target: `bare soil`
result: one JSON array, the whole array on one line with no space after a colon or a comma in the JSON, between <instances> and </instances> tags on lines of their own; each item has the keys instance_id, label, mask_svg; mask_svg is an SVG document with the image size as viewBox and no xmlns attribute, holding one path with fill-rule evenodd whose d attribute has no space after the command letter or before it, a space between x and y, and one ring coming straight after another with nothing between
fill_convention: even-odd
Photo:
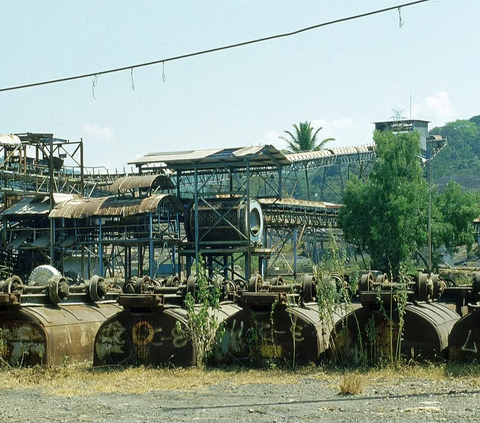
<instances>
[{"instance_id":1,"label":"bare soil","mask_svg":"<svg viewBox=\"0 0 480 423\"><path fill-rule=\"evenodd\" d=\"M480 422L480 378L467 376L457 377L448 376L440 378L409 375L399 373L398 377L391 370L385 377L379 372L361 375L362 392L354 395L341 394L342 375L329 375L314 369L286 375L284 381L277 372L270 383L267 373L260 377L255 373L245 373L240 380L234 375L206 371L202 376L194 377L182 371L169 375L163 387L161 377L153 373L159 380L150 379L141 372L114 376L111 384L119 387L108 391L96 388L91 379L99 376L85 373L83 382L64 373L56 376L42 375L43 380L34 381L27 386L18 378L18 387L11 386L10 374L1 378L0 391L2 400L0 404L0 422L290 422ZM121 378L129 377L131 382ZM16 374L16 378L26 377Z\"/></svg>"}]
</instances>

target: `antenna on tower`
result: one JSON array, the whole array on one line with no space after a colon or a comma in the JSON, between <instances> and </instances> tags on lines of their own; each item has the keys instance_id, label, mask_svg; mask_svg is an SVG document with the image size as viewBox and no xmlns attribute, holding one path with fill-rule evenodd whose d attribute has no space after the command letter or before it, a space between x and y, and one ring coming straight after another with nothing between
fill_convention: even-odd
<instances>
[{"instance_id":1,"label":"antenna on tower","mask_svg":"<svg viewBox=\"0 0 480 423\"><path fill-rule=\"evenodd\" d=\"M400 110L393 109L391 110L395 113L394 114L391 118L392 120L397 121L403 120L406 118L402 116L402 114L404 111L404 109Z\"/></svg>"}]
</instances>

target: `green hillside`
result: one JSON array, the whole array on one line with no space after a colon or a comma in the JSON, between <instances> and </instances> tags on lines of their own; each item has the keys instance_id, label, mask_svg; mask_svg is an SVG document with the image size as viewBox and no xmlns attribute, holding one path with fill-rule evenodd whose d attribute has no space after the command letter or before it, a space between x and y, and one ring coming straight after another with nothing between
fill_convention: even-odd
<instances>
[{"instance_id":1,"label":"green hillside","mask_svg":"<svg viewBox=\"0 0 480 423\"><path fill-rule=\"evenodd\" d=\"M468 190L480 191L480 115L472 117L468 120L458 120L448 123L442 127L435 127L430 132L431 135L440 135L447 138L448 142L447 146L442 150L434 160L432 170L434 183L442 190L448 182L453 180Z\"/></svg>"}]
</instances>

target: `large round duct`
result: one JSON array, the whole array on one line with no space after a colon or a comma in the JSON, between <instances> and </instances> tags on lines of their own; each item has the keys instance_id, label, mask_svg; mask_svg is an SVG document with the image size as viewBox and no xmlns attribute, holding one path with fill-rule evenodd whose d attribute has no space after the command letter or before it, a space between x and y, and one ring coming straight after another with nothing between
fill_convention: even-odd
<instances>
[{"instance_id":1,"label":"large round duct","mask_svg":"<svg viewBox=\"0 0 480 423\"><path fill-rule=\"evenodd\" d=\"M198 209L198 230L200 242L249 241L255 244L262 244L264 232L264 221L262 209L258 201L254 199L250 199L247 207L247 201L244 199L208 199L200 203ZM188 208L185 218L185 230L189 241L195 241L195 204L191 203Z\"/></svg>"}]
</instances>

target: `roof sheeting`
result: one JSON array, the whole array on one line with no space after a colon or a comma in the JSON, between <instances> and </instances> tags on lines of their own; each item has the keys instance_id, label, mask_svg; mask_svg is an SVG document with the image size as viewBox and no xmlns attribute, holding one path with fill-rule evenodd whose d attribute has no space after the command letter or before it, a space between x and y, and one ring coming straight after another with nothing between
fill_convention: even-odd
<instances>
[{"instance_id":1,"label":"roof sheeting","mask_svg":"<svg viewBox=\"0 0 480 423\"><path fill-rule=\"evenodd\" d=\"M375 144L370 145L357 147L347 147L331 149L323 149L315 151L308 151L296 153L288 154L285 156L292 162L297 162L301 161L312 160L329 157L350 155L354 155L371 152L375 149Z\"/></svg>"},{"instance_id":2,"label":"roof sheeting","mask_svg":"<svg viewBox=\"0 0 480 423\"><path fill-rule=\"evenodd\" d=\"M20 138L16 135L8 135L0 134L0 145L19 145L22 143L21 142Z\"/></svg>"},{"instance_id":3,"label":"roof sheeting","mask_svg":"<svg viewBox=\"0 0 480 423\"><path fill-rule=\"evenodd\" d=\"M50 211L50 199L49 195L39 195L32 197L25 197L14 205L0 214L0 217L13 216L47 215ZM74 194L54 193L53 197L54 199L54 204L58 204L68 200L71 200L78 196Z\"/></svg>"},{"instance_id":4,"label":"roof sheeting","mask_svg":"<svg viewBox=\"0 0 480 423\"><path fill-rule=\"evenodd\" d=\"M154 174L150 175L130 176L121 177L113 182L109 189L111 191L124 191L132 189L154 189L158 187L162 189L170 189L174 188L174 186L170 179L166 175L158 174Z\"/></svg>"},{"instance_id":5,"label":"roof sheeting","mask_svg":"<svg viewBox=\"0 0 480 423\"><path fill-rule=\"evenodd\" d=\"M77 219L89 217L114 216L124 217L134 215L146 213L155 212L158 206L163 202L168 203L174 211L179 212L184 210L182 203L174 196L167 193L162 195L156 195L144 198L133 198L105 197L78 199L71 200L60 204L51 211L50 217L55 218L77 218Z\"/></svg>"},{"instance_id":6,"label":"roof sheeting","mask_svg":"<svg viewBox=\"0 0 480 423\"><path fill-rule=\"evenodd\" d=\"M210 167L215 167L223 164L228 166L239 167L244 166L248 160L250 166L270 166L289 165L290 162L283 153L270 144L263 146L255 146L235 148L184 151L176 152L151 153L128 163L138 166L153 164L160 164L168 168L175 169L193 170L195 165L204 169Z\"/></svg>"}]
</instances>

